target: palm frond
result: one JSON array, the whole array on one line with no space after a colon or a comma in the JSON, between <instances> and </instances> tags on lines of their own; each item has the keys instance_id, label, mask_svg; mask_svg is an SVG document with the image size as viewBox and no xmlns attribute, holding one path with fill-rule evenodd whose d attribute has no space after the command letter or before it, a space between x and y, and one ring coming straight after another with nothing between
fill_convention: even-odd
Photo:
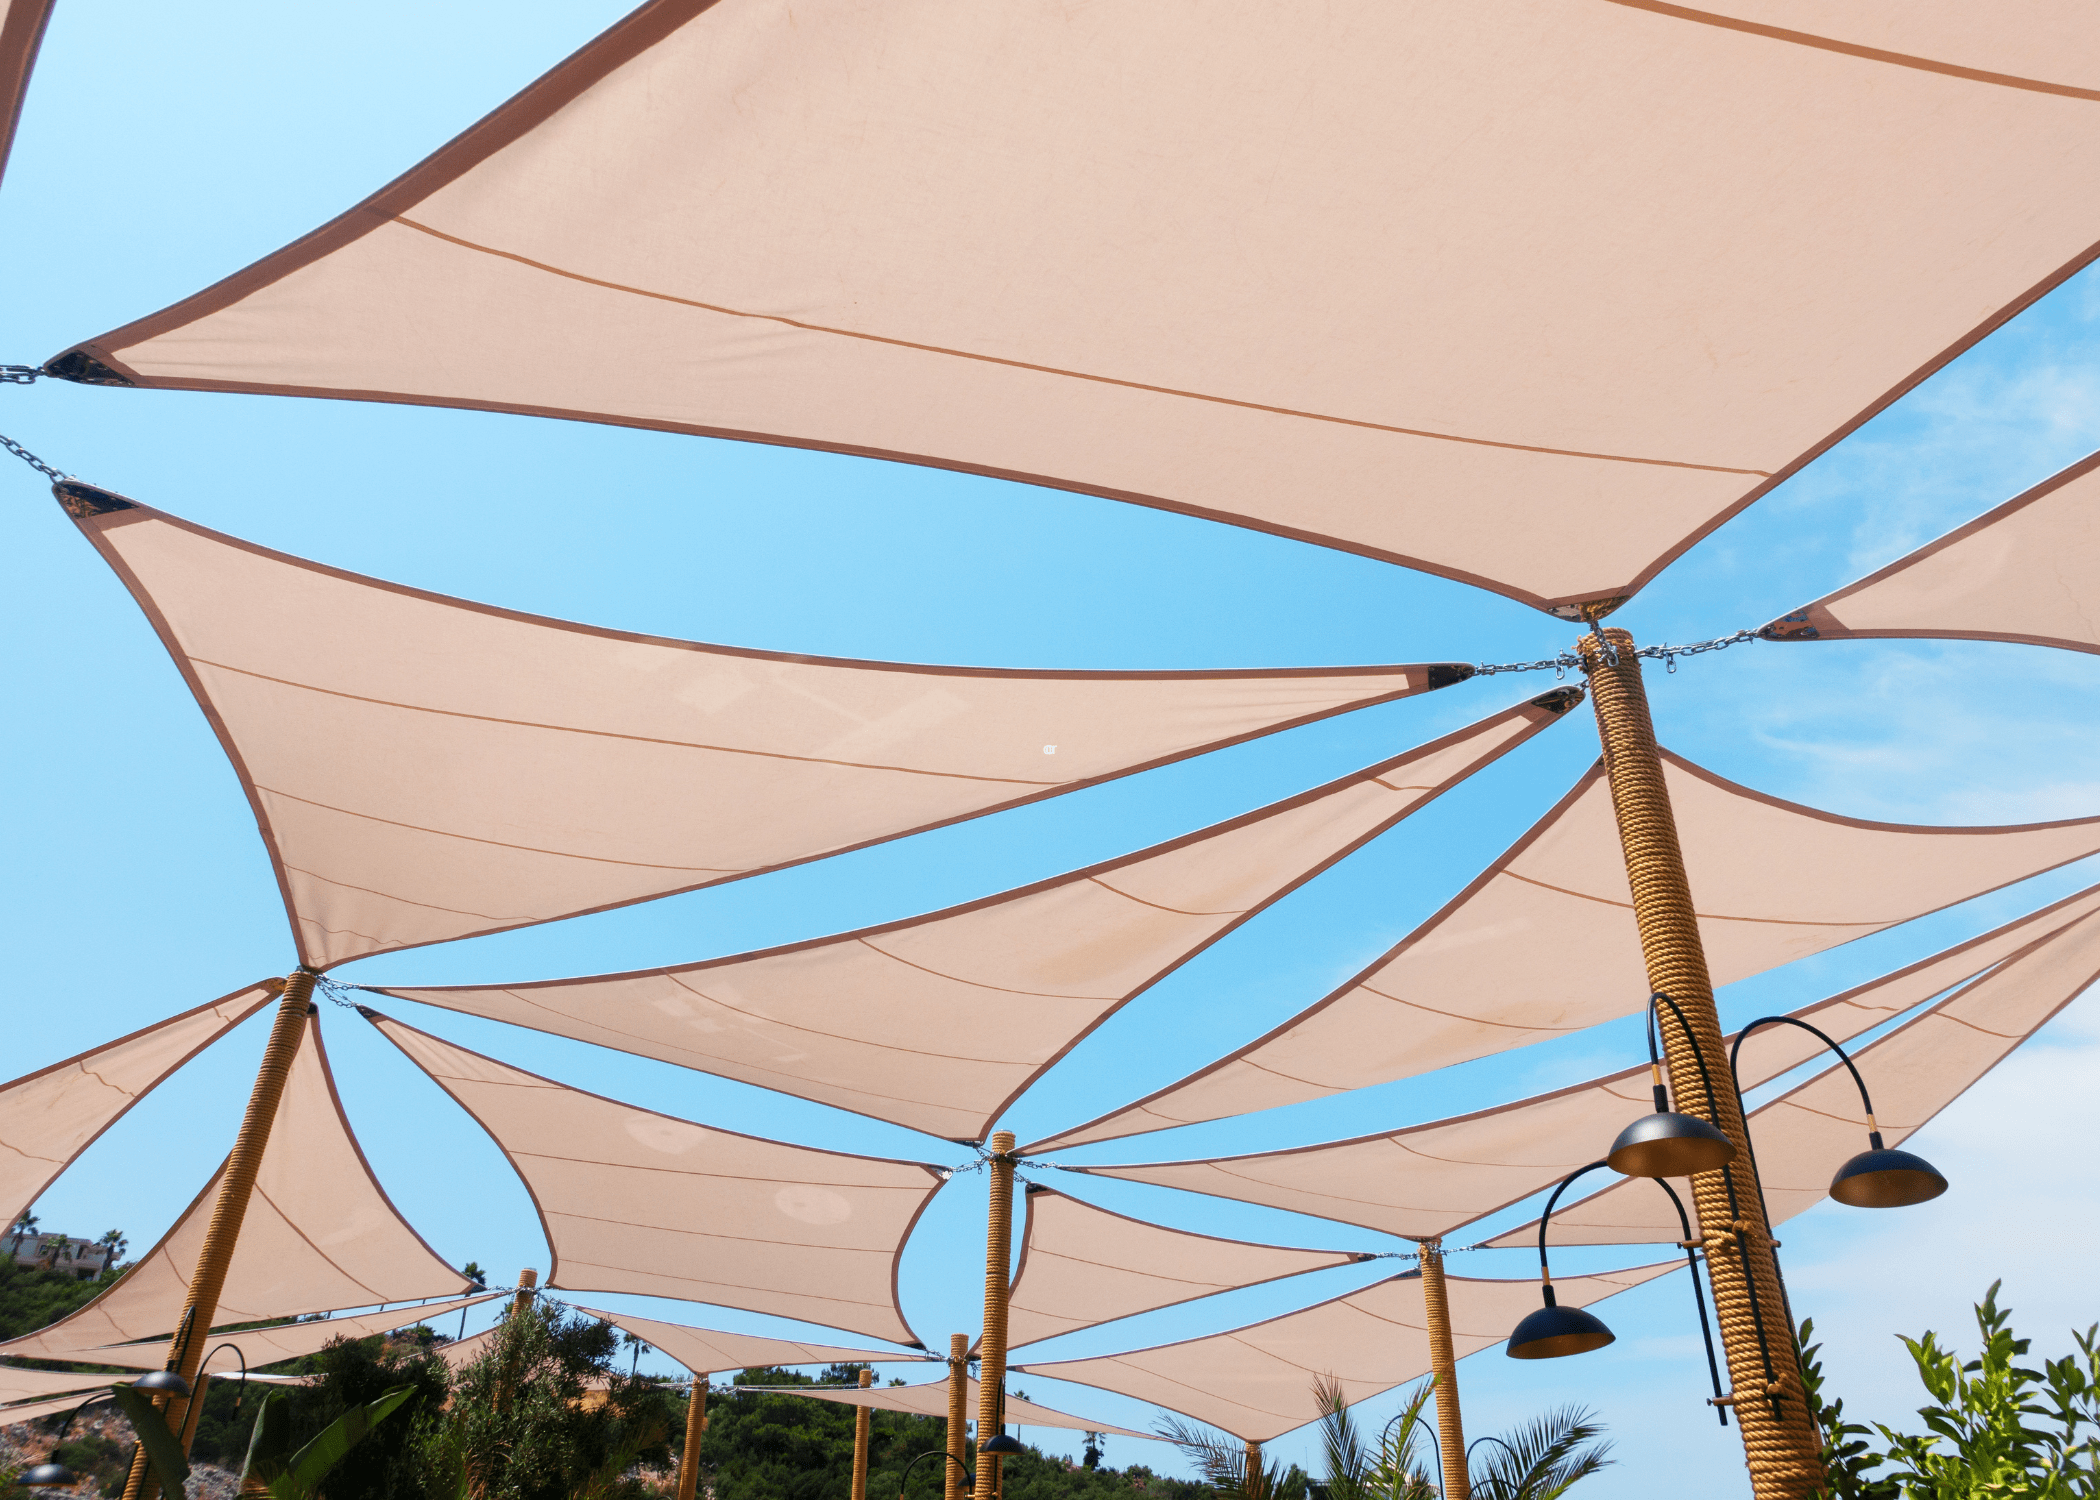
<instances>
[{"instance_id":1,"label":"palm frond","mask_svg":"<svg viewBox=\"0 0 2100 1500\"><path fill-rule=\"evenodd\" d=\"M1487 1500L1554 1500L1574 1484L1610 1464L1610 1443L1598 1441L1603 1429L1589 1410L1572 1405L1554 1409L1493 1441L1497 1445L1473 1474L1473 1487Z\"/></svg>"},{"instance_id":2,"label":"palm frond","mask_svg":"<svg viewBox=\"0 0 2100 1500\"><path fill-rule=\"evenodd\" d=\"M1315 1375L1312 1384L1325 1465L1330 1500L1366 1500L1365 1487L1369 1463L1362 1437L1340 1384L1331 1375Z\"/></svg>"}]
</instances>

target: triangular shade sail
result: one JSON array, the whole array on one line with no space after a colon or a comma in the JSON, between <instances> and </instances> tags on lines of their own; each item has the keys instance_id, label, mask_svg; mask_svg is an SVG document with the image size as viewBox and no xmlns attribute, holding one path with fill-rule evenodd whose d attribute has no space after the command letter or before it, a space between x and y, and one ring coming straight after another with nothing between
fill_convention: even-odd
<instances>
[{"instance_id":1,"label":"triangular shade sail","mask_svg":"<svg viewBox=\"0 0 2100 1500\"><path fill-rule=\"evenodd\" d=\"M454 1295L471 1289L403 1220L373 1175L342 1111L321 1043L317 1015L292 1065L214 1320L220 1326L343 1308ZM0 1345L0 1354L47 1358L86 1357L76 1351L169 1335L180 1321L189 1284L217 1198L219 1178L216 1172L174 1227L114 1285L76 1312L39 1332Z\"/></svg>"},{"instance_id":2,"label":"triangular shade sail","mask_svg":"<svg viewBox=\"0 0 2100 1500\"><path fill-rule=\"evenodd\" d=\"M1419 1273L1410 1273L1299 1311L1216 1335L1105 1357L1014 1366L1026 1373L1087 1384L1142 1399L1213 1425L1243 1440L1267 1441L1319 1417L1311 1386L1316 1374L1334 1378L1352 1405L1430 1371L1430 1353ZM1522 1316L1539 1305L1539 1282L1448 1277L1446 1281L1455 1354L1461 1357L1502 1342ZM1675 1269L1670 1262L1623 1271L1555 1280L1562 1305L1586 1306Z\"/></svg>"},{"instance_id":3,"label":"triangular shade sail","mask_svg":"<svg viewBox=\"0 0 2100 1500\"><path fill-rule=\"evenodd\" d=\"M210 1349L231 1343L251 1370L318 1352L337 1339L360 1339L450 1317L501 1294L490 1294L313 1320L274 1324L264 1328L216 1332ZM68 1356L78 1361L137 1369L160 1369L164 1364L169 1346L157 1340L147 1343L85 1349ZM208 1367L216 1374L227 1378L239 1366L228 1354Z\"/></svg>"},{"instance_id":4,"label":"triangular shade sail","mask_svg":"<svg viewBox=\"0 0 2100 1500\"><path fill-rule=\"evenodd\" d=\"M28 1402L15 1407L0 1408L0 1427L8 1427L75 1410L87 1400L94 1390L81 1390L67 1396Z\"/></svg>"},{"instance_id":5,"label":"triangular shade sail","mask_svg":"<svg viewBox=\"0 0 2100 1500\"><path fill-rule=\"evenodd\" d=\"M754 1368L789 1367L799 1365L893 1362L903 1359L925 1359L925 1355L861 1348L823 1345L772 1337L732 1333L581 1307L580 1312L612 1324L636 1336L700 1376Z\"/></svg>"},{"instance_id":6,"label":"triangular shade sail","mask_svg":"<svg viewBox=\"0 0 2100 1500\"><path fill-rule=\"evenodd\" d=\"M283 984L275 980L242 988L222 998L0 1086L0 1208L13 1223L74 1159L132 1107L138 1099L280 992Z\"/></svg>"},{"instance_id":7,"label":"triangular shade sail","mask_svg":"<svg viewBox=\"0 0 2100 1500\"><path fill-rule=\"evenodd\" d=\"M71 1392L83 1392L109 1383L111 1377L89 1374L0 1366L0 1402L19 1402Z\"/></svg>"},{"instance_id":8,"label":"triangular shade sail","mask_svg":"<svg viewBox=\"0 0 2100 1500\"><path fill-rule=\"evenodd\" d=\"M1889 1147L1900 1145L2057 1014L2100 976L2100 915L2087 914L2052 938L2039 941L1853 1056L1873 1099L1880 1131ZM1772 1224L1779 1223L1822 1202L1838 1166L1868 1146L1866 1122L1856 1085L1836 1061L1822 1073L1752 1112L1747 1125ZM1680 1235L1665 1197L1644 1183L1626 1181L1555 1211L1549 1234L1551 1243L1617 1244L1675 1240ZM1536 1221L1489 1242L1498 1246L1536 1243Z\"/></svg>"},{"instance_id":9,"label":"triangular shade sail","mask_svg":"<svg viewBox=\"0 0 2100 1500\"><path fill-rule=\"evenodd\" d=\"M1764 627L1766 638L1783 641L1883 637L1999 640L2100 653L2100 453L2095 453L1997 508L1882 569Z\"/></svg>"},{"instance_id":10,"label":"triangular shade sail","mask_svg":"<svg viewBox=\"0 0 2100 1500\"><path fill-rule=\"evenodd\" d=\"M756 1393L799 1396L869 1409L903 1412L945 1420L948 1413L949 1384L945 1381L903 1386L874 1386L868 1387L746 1386L739 1389ZM1061 1428L1156 1440L1155 1435L1125 1429L1094 1419L1074 1416L1018 1398L1009 1392L1003 1405L1004 1425ZM966 1377L965 1410L974 1422L980 1397L980 1383L973 1377Z\"/></svg>"},{"instance_id":11,"label":"triangular shade sail","mask_svg":"<svg viewBox=\"0 0 2100 1500\"><path fill-rule=\"evenodd\" d=\"M966 905L860 931L672 968L511 986L384 989L384 993L556 1033L760 1085L965 1142L979 1142L1011 1100L1122 1005L1265 908L1562 714L1580 697L1565 691L1529 703L1291 799L1153 848ZM984 1025L988 1005L998 1007L998 1025Z\"/></svg>"},{"instance_id":12,"label":"triangular shade sail","mask_svg":"<svg viewBox=\"0 0 2100 1500\"><path fill-rule=\"evenodd\" d=\"M1648 987L1608 785L1594 767L1559 804L1447 906L1338 990L1246 1047L1133 1105L1029 1148L1060 1147L1251 1112L1389 1081L1579 1030L1641 1008ZM1711 977L1717 985L1749 976L2100 851L2100 817L2029 825L1959 828L1867 822L1785 802L1728 781L1664 751L1665 772Z\"/></svg>"},{"instance_id":13,"label":"triangular shade sail","mask_svg":"<svg viewBox=\"0 0 2100 1500\"><path fill-rule=\"evenodd\" d=\"M33 68L55 0L0 0L0 174L4 174Z\"/></svg>"},{"instance_id":14,"label":"triangular shade sail","mask_svg":"<svg viewBox=\"0 0 2100 1500\"><path fill-rule=\"evenodd\" d=\"M361 577L263 549L70 481L55 488L71 515L136 597L205 709L246 789L278 875L303 960L324 967L358 956L526 925L731 880L1039 799L1357 707L1461 680L1464 667L1077 672L910 666L723 647L600 629L497 609Z\"/></svg>"},{"instance_id":15,"label":"triangular shade sail","mask_svg":"<svg viewBox=\"0 0 2100 1500\"><path fill-rule=\"evenodd\" d=\"M535 1202L554 1257L547 1286L681 1298L805 1320L911 1345L918 1344L897 1303L896 1265L911 1228L945 1177L936 1166L780 1144L636 1108L510 1067L369 1011L373 1023L482 1125L518 1172Z\"/></svg>"},{"instance_id":16,"label":"triangular shade sail","mask_svg":"<svg viewBox=\"0 0 2100 1500\"><path fill-rule=\"evenodd\" d=\"M1350 1252L1303 1250L1208 1236L1132 1219L1031 1183L1020 1260L1009 1298L1008 1346L1020 1346L1098 1324L1241 1287L1353 1263L1369 1257Z\"/></svg>"},{"instance_id":17,"label":"triangular shade sail","mask_svg":"<svg viewBox=\"0 0 2100 1500\"><path fill-rule=\"evenodd\" d=\"M2094 224L2072 183L2100 173L2100 60L2073 9L2026 5L1982 28L1964 0L1843 8L1510 0L1296 7L1172 0L1140 6L988 7L965 0L814 9L654 0L390 186L323 228L201 294L57 357L54 369L88 381L417 402L581 418L880 456L1045 484L1232 522L1427 568L1545 606L1625 594L1705 531L2091 258Z\"/></svg>"},{"instance_id":18,"label":"triangular shade sail","mask_svg":"<svg viewBox=\"0 0 2100 1500\"><path fill-rule=\"evenodd\" d=\"M1250 1202L1414 1238L1441 1236L1550 1186L1569 1172L1603 1156L1619 1130L1652 1108L1648 1068L1643 1065L1540 1096L1400 1130L1301 1148L1192 1161L1088 1167L1089 1173ZM2100 910L2098 886L1913 965L1792 1013L1843 1043L2017 955L2005 973L2032 976L2040 949L2083 955L2095 946L2094 917ZM1774 1079L1823 1049L1800 1028L1781 1026L1757 1030L1743 1045L1740 1076L1746 1089ZM1634 1206L1671 1214L1666 1198L1640 1204ZM1678 1105L1705 1115L1703 1099Z\"/></svg>"}]
</instances>

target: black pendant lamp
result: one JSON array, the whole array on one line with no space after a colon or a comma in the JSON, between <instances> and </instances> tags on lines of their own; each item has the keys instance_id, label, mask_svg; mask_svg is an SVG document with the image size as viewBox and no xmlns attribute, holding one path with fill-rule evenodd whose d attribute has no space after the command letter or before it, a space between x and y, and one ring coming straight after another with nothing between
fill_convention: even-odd
<instances>
[{"instance_id":1,"label":"black pendant lamp","mask_svg":"<svg viewBox=\"0 0 2100 1500\"><path fill-rule=\"evenodd\" d=\"M150 1396L167 1396L173 1398L188 1398L192 1393L192 1384L175 1370L152 1371L130 1384L131 1388Z\"/></svg>"},{"instance_id":2,"label":"black pendant lamp","mask_svg":"<svg viewBox=\"0 0 2100 1500\"><path fill-rule=\"evenodd\" d=\"M1009 1455L1025 1452L1024 1446L1018 1439L1002 1431L978 1447L979 1455Z\"/></svg>"},{"instance_id":3,"label":"black pendant lamp","mask_svg":"<svg viewBox=\"0 0 2100 1500\"><path fill-rule=\"evenodd\" d=\"M1768 1016L1749 1023L1736 1037L1730 1055L1732 1073L1744 1038L1760 1026L1787 1023L1813 1034L1846 1065L1860 1094L1868 1128L1869 1149L1842 1163L1831 1181L1829 1195L1838 1202L1859 1208L1893 1208L1910 1206L1936 1198L1946 1191L1949 1183L1937 1169L1916 1154L1886 1147L1878 1128L1871 1100L1861 1074L1842 1046L1815 1026L1790 1016Z\"/></svg>"},{"instance_id":4,"label":"black pendant lamp","mask_svg":"<svg viewBox=\"0 0 2100 1500\"><path fill-rule=\"evenodd\" d=\"M1603 1161L1591 1163L1564 1178L1555 1188L1538 1223L1543 1306L1524 1317L1507 1340L1507 1356L1519 1359L1550 1359L1585 1353L1615 1342L1615 1336L1601 1320L1583 1309L1558 1306L1547 1260L1546 1237L1551 1214L1561 1194L1580 1176L1609 1164Z\"/></svg>"},{"instance_id":5,"label":"black pendant lamp","mask_svg":"<svg viewBox=\"0 0 2100 1500\"><path fill-rule=\"evenodd\" d=\"M1635 1121L1617 1135L1605 1162L1621 1175L1658 1178L1687 1176L1724 1167L1736 1157L1736 1148L1718 1128L1707 1120L1672 1111L1662 1077L1657 1032L1656 1007L1659 1001L1678 1011L1673 1001L1660 993L1651 995L1647 1016L1654 1112ZM1699 1059L1703 1076L1704 1058Z\"/></svg>"}]
</instances>

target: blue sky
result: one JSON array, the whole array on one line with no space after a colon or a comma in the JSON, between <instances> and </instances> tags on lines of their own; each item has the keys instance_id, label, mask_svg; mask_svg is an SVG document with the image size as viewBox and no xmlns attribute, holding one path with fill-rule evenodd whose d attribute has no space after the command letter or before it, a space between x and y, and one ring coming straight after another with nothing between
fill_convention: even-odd
<instances>
[{"instance_id":1,"label":"blue sky","mask_svg":"<svg viewBox=\"0 0 2100 1500\"><path fill-rule=\"evenodd\" d=\"M207 525L338 566L514 608L673 636L853 656L1014 666L1207 667L1544 657L1570 644L1570 628L1501 598L1364 559L1107 501L872 461L508 416L292 400L42 385L0 391L0 428L66 469ZM620 15L624 4L367 3L353 12L232 2L188 8L60 0L0 201L0 362L31 363L200 287L314 226L392 177ZM289 936L251 819L223 755L134 605L25 468L0 469L8 859L0 863L9 1077L290 966ZM2007 645L1864 642L1735 648L1650 677L1658 729L1673 749L1753 787L1851 815L1926 823L2014 822L2100 813L2100 659ZM941 907L1173 836L1374 761L1552 685L1543 674L1480 681L895 845L611 914L350 965L340 977L367 983L525 979L699 959ZM1894 1333L1967 1329L1967 1307L2000 1275L2021 1327L2052 1353L2095 1314L2078 1273L2100 1224L2090 1098L2100 1016L2083 1000L1918 1137L1955 1184L1942 1201L1896 1216L1821 1207L1781 1232L1796 1307L1816 1319L1847 1406L1892 1420L1917 1404ZM1688 555L1618 617L1642 642L1698 640L1757 624L1884 563L2100 446L2100 277L2077 278ZM1203 1064L1313 1000L1440 905L1562 792L1597 753L1586 709L1250 924L1088 1040L1010 1118L1023 1139L1090 1116ZM1584 1494L1640 1496L1697 1471L1708 1494L1746 1493L1735 1434L1715 1428L1680 1274L1605 1307L1621 1342L1584 1360L1526 1365L1487 1351L1459 1369L1470 1428L1487 1433L1564 1400L1595 1406L1622 1460ZM523 1189L477 1127L347 1010L323 1017L348 1108L381 1180L442 1255L511 1275L548 1257ZM251 1025L146 1101L38 1204L46 1227L89 1236L119 1225L142 1251L196 1191L230 1140L263 1037ZM525 1067L672 1113L798 1142L957 1163L961 1149L733 1083L399 1003L403 1019ZM1301 1144L1475 1108L1635 1062L1638 1033L1617 1025L1473 1066L1176 1137L1173 1155ZM2076 867L1727 989L1725 1021L1804 1004L2100 879ZM928 1345L977 1326L984 1177L942 1192L905 1256L905 1310ZM1389 1262L1250 1291L1061 1341L1053 1357L1101 1353L1218 1330L1337 1294L1390 1271ZM1078 1191L1109 1207L1193 1229L1325 1248L1402 1249L1385 1237L1249 1207L1105 1182ZM1141 1429L1151 1418L1136 1402L1020 1377L1035 1398ZM778 1319L636 1299L581 1299L734 1330L796 1332ZM1459 1256L1454 1273L1526 1276L1520 1252ZM1116 1439L1109 1460L1179 1468L1167 1451ZM1602 1250L1564 1252L1567 1271L1650 1258ZM1167 1154L1151 1142L1085 1154L1104 1161ZM1610 525L1610 516L1540 516L1538 525ZM1303 1434L1274 1451L1311 1464Z\"/></svg>"}]
</instances>

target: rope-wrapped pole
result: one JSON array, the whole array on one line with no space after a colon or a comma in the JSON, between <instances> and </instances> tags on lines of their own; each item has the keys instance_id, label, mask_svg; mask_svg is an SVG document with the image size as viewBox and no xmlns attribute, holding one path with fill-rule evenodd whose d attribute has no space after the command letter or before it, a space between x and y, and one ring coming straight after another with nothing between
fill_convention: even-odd
<instances>
[{"instance_id":1,"label":"rope-wrapped pole","mask_svg":"<svg viewBox=\"0 0 2100 1500\"><path fill-rule=\"evenodd\" d=\"M945 1463L944 1500L961 1500L964 1473L967 1467L967 1364L968 1342L966 1334L952 1334L947 1362L949 1374L946 1450L952 1461Z\"/></svg>"},{"instance_id":2,"label":"rope-wrapped pole","mask_svg":"<svg viewBox=\"0 0 2100 1500\"><path fill-rule=\"evenodd\" d=\"M855 1428L855 1441L851 1485L851 1500L866 1500L872 1416L872 1408L860 1407L856 1411ZM864 1367L859 1374L859 1386L864 1390L872 1385L873 1369Z\"/></svg>"},{"instance_id":3,"label":"rope-wrapped pole","mask_svg":"<svg viewBox=\"0 0 2100 1500\"><path fill-rule=\"evenodd\" d=\"M1470 1481L1457 1384L1448 1299L1440 1238L1421 1240L1419 1261L1429 1338L1444 1500L1471 1500Z\"/></svg>"},{"instance_id":4,"label":"rope-wrapped pole","mask_svg":"<svg viewBox=\"0 0 2100 1500\"><path fill-rule=\"evenodd\" d=\"M700 1451L707 1424L705 1412L709 1372L694 1370L686 1420L685 1441L678 1474L676 1500L695 1500L700 1463Z\"/></svg>"},{"instance_id":5,"label":"rope-wrapped pole","mask_svg":"<svg viewBox=\"0 0 2100 1500\"><path fill-rule=\"evenodd\" d=\"M1764 1214L1739 1099L1734 1091L1701 939L1634 643L1627 631L1598 627L1577 644L1590 685L1650 988L1675 1003L1658 1006L1674 1109L1711 1120L1738 1149L1732 1165L1691 1178L1709 1274L1754 1494L1758 1500L1798 1500L1824 1486L1820 1437L1808 1413L1773 1244Z\"/></svg>"},{"instance_id":6,"label":"rope-wrapped pole","mask_svg":"<svg viewBox=\"0 0 2100 1500\"><path fill-rule=\"evenodd\" d=\"M241 1126L226 1163L177 1334L170 1347L167 1367L195 1385L244 1218L288 1076L311 1019L314 972L301 968L284 980L278 1008ZM135 1452L123 1492L124 1500L140 1500L147 1485L149 1470L143 1445ZM169 1431L180 1442L188 1435L188 1400L174 1397L163 1407Z\"/></svg>"},{"instance_id":7,"label":"rope-wrapped pole","mask_svg":"<svg viewBox=\"0 0 2100 1500\"><path fill-rule=\"evenodd\" d=\"M980 1342L979 1407L977 1422L978 1461L974 1490L975 1500L990 1500L998 1483L999 1456L983 1454L984 1445L1002 1430L1002 1394L1006 1370L1008 1306L1015 1136L1002 1130L991 1137L988 1167L989 1195L983 1328Z\"/></svg>"},{"instance_id":8,"label":"rope-wrapped pole","mask_svg":"<svg viewBox=\"0 0 2100 1500\"><path fill-rule=\"evenodd\" d=\"M1265 1500L1267 1486L1262 1445L1259 1440L1246 1440L1243 1468L1243 1489L1245 1500Z\"/></svg>"}]
</instances>

